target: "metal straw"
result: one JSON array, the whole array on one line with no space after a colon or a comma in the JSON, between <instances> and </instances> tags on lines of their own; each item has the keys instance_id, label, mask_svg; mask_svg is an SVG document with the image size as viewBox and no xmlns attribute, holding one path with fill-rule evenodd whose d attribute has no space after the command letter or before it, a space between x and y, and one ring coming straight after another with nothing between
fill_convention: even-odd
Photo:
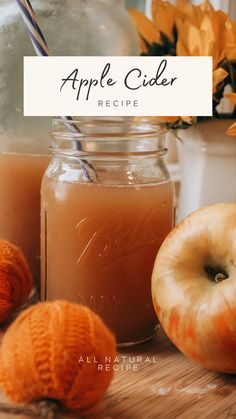
<instances>
[{"instance_id":1,"label":"metal straw","mask_svg":"<svg viewBox=\"0 0 236 419\"><path fill-rule=\"evenodd\" d=\"M22 17L25 23L32 43L36 53L39 56L49 56L51 55L44 37L38 25L36 17L33 9L29 0L16 0L21 12Z\"/></svg>"},{"instance_id":2,"label":"metal straw","mask_svg":"<svg viewBox=\"0 0 236 419\"><path fill-rule=\"evenodd\" d=\"M51 55L46 41L44 36L37 22L36 16L32 6L29 0L16 0L21 12L22 17L26 25L30 39L37 55L40 56L49 56ZM76 133L80 133L80 130L77 125L71 122L74 118L67 116L61 118L64 122L65 125L69 131ZM80 160L81 163L85 170L88 179L92 180L90 175L88 171L88 167L93 170L94 174L96 175L93 168L89 163L84 160ZM80 151L80 146L79 142L76 142L77 147L75 148Z\"/></svg>"}]
</instances>

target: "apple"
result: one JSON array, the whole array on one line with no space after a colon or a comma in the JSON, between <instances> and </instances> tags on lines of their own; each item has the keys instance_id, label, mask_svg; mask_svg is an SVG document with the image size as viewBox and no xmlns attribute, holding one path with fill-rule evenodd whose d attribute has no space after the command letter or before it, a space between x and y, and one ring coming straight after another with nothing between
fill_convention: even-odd
<instances>
[{"instance_id":1,"label":"apple","mask_svg":"<svg viewBox=\"0 0 236 419\"><path fill-rule=\"evenodd\" d=\"M160 323L168 336L183 353L195 361L207 368L221 372L236 373L236 203L228 204L218 204L198 210L191 214L173 229L164 242L156 258L152 276L152 293L154 305Z\"/></svg>"}]
</instances>

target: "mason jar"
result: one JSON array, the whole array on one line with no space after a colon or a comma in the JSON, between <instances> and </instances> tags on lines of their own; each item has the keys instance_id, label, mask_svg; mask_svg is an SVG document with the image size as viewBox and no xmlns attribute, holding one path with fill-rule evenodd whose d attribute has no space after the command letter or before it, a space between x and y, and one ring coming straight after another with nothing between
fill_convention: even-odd
<instances>
[{"instance_id":1,"label":"mason jar","mask_svg":"<svg viewBox=\"0 0 236 419\"><path fill-rule=\"evenodd\" d=\"M61 120L55 120L53 128L52 159L43 178L41 196L41 292L42 300L64 299L88 306L103 318L108 327L115 333L119 345L130 345L145 341L152 337L157 323L151 297L151 275L156 255L163 241L173 226L174 210L174 189L164 158L167 151L165 147L165 130L157 124L146 119L135 120L131 118L99 119L84 118L69 123L78 125L81 133L70 133Z\"/></svg>"},{"instance_id":2,"label":"mason jar","mask_svg":"<svg viewBox=\"0 0 236 419\"><path fill-rule=\"evenodd\" d=\"M0 79L0 195L1 199L0 220L0 238L8 239L22 248L30 264L36 283L39 281L39 271L40 187L41 178L49 160L49 151L50 139L48 135L51 124L51 118L33 117L23 117L23 56L30 56L35 54L15 0L0 0L0 60L1 64ZM126 11L122 0L35 0L33 5L40 25L48 43L52 55L137 55L139 42L135 29Z\"/></svg>"}]
</instances>

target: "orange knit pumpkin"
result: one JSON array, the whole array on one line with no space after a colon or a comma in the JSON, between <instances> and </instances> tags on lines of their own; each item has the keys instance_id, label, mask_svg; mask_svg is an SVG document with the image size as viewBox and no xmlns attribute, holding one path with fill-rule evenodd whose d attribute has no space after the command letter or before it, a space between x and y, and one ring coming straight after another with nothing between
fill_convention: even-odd
<instances>
[{"instance_id":1,"label":"orange knit pumpkin","mask_svg":"<svg viewBox=\"0 0 236 419\"><path fill-rule=\"evenodd\" d=\"M0 323L8 319L14 309L19 307L26 302L32 288L33 283L31 274L25 258L21 250L12 244L4 240L0 240Z\"/></svg>"},{"instance_id":2,"label":"orange knit pumpkin","mask_svg":"<svg viewBox=\"0 0 236 419\"><path fill-rule=\"evenodd\" d=\"M60 402L63 408L85 411L91 408L100 401L111 381L113 375L112 364L107 372L105 366L107 356L114 360L115 354L115 339L99 317L86 307L63 301L55 301L36 304L28 309L19 316L9 328L3 338L0 354L0 383L6 393L13 402L24 403L46 399L52 399Z\"/></svg>"}]
</instances>

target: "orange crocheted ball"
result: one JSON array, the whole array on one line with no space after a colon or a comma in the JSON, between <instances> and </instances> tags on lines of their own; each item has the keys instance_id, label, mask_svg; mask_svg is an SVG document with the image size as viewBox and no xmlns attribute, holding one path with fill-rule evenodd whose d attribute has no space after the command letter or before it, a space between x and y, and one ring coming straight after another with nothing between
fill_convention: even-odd
<instances>
[{"instance_id":1,"label":"orange crocheted ball","mask_svg":"<svg viewBox=\"0 0 236 419\"><path fill-rule=\"evenodd\" d=\"M85 411L96 405L101 399L109 385L113 376L112 362L116 354L115 339L99 317L86 307L63 301L55 301L36 304L25 311L15 320L4 335L0 352L0 384L11 400L18 403L27 403L44 399L52 399L58 401L63 408Z\"/></svg>"},{"instance_id":2,"label":"orange crocheted ball","mask_svg":"<svg viewBox=\"0 0 236 419\"><path fill-rule=\"evenodd\" d=\"M0 240L0 322L6 321L12 313L13 310L19 307L24 303L25 303L32 289L33 283L32 277L26 260L21 250L9 242L4 240Z\"/></svg>"}]
</instances>

